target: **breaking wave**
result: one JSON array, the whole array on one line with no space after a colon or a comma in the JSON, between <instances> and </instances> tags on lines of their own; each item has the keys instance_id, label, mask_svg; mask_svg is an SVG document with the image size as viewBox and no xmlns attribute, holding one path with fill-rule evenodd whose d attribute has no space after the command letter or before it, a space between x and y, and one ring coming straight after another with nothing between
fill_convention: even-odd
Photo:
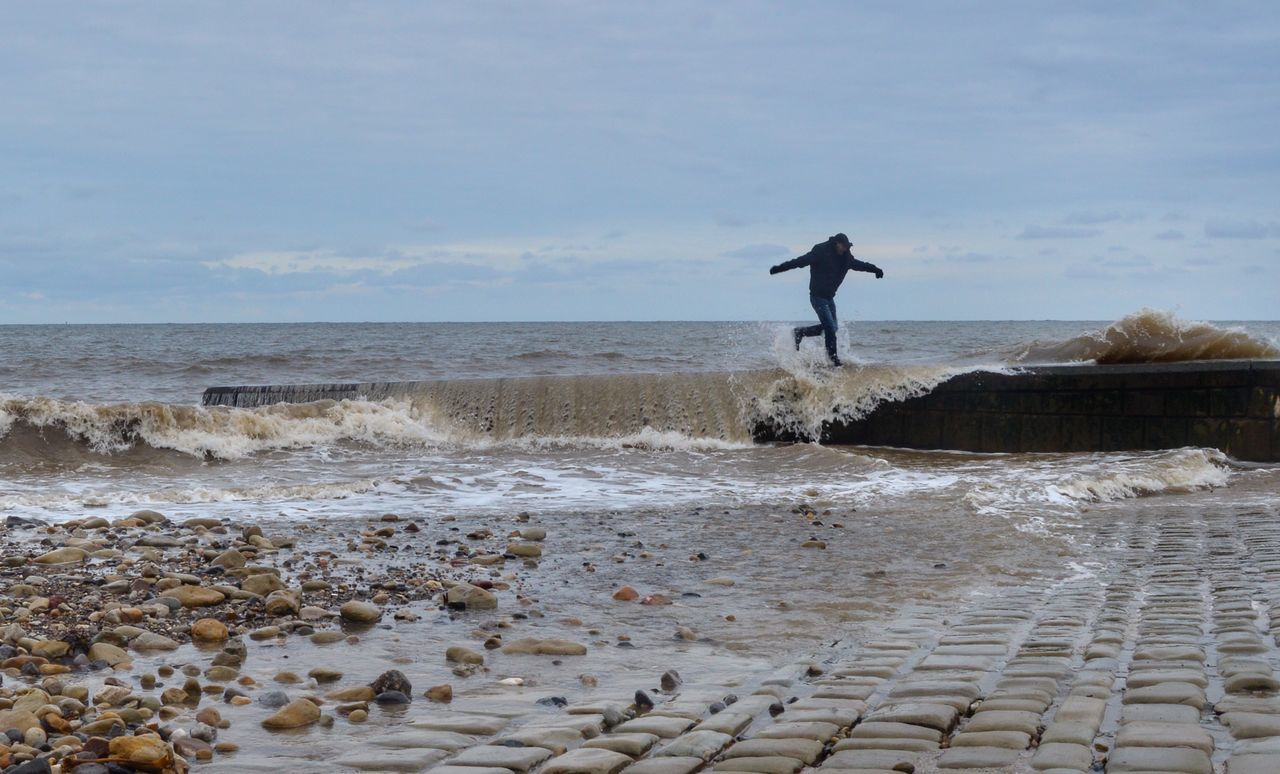
<instances>
[{"instance_id":1,"label":"breaking wave","mask_svg":"<svg viewBox=\"0 0 1280 774\"><path fill-rule=\"evenodd\" d=\"M974 465L960 471L956 497L977 514L1010 517L1037 522L1058 511L1073 512L1087 506L1161 495L1189 493L1228 486L1243 468L1218 450L1202 448L1184 448L1167 451L1087 453L1083 454L1032 454L1003 458L1009 463L994 466Z\"/></svg>"},{"instance_id":2,"label":"breaking wave","mask_svg":"<svg viewBox=\"0 0 1280 774\"><path fill-rule=\"evenodd\" d=\"M1131 459L1109 460L1105 470L1079 475L1050 487L1052 493L1074 501L1105 502L1166 493L1182 493L1225 486L1231 474L1228 456L1216 450L1195 448L1175 450L1157 455Z\"/></svg>"},{"instance_id":3,"label":"breaking wave","mask_svg":"<svg viewBox=\"0 0 1280 774\"><path fill-rule=\"evenodd\" d=\"M120 453L139 447L178 452L200 458L236 459L267 450L300 448L346 441L360 441L382 445L390 443L431 443L439 437L407 411L392 404L357 401L282 404L251 410L222 409L155 403L98 404L45 398L8 398L0 399L0 431L6 434L0 445L5 456L58 454L59 440L81 444L98 454Z\"/></svg>"},{"instance_id":4,"label":"breaking wave","mask_svg":"<svg viewBox=\"0 0 1280 774\"><path fill-rule=\"evenodd\" d=\"M800 438L818 438L825 422L860 418L881 402L921 394L957 372L951 369L923 368L861 367L831 371L791 373L780 369L739 373L580 376L429 382L383 400L323 400L245 408L187 406L159 403L100 404L41 397L0 397L0 458L56 456L59 438L103 455L145 448L167 450L205 459L239 459L256 453L339 444L487 447L503 443L528 447L585 446L616 448L715 450L750 445L759 425Z\"/></svg>"},{"instance_id":5,"label":"breaking wave","mask_svg":"<svg viewBox=\"0 0 1280 774\"><path fill-rule=\"evenodd\" d=\"M1057 342L1036 341L1008 349L1000 354L1010 364L1040 364L1094 362L1102 364L1131 364L1206 360L1271 358L1280 356L1280 348L1274 343L1256 338L1239 328L1226 328L1205 322L1181 320L1172 313L1158 310L1144 309L1120 319L1103 329Z\"/></svg>"}]
</instances>

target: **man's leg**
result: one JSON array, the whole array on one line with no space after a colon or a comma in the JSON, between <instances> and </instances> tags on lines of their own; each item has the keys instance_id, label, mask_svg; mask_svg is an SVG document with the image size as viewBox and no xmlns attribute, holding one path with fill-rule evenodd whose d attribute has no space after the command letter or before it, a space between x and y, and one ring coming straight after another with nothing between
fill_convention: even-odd
<instances>
[{"instance_id":1,"label":"man's leg","mask_svg":"<svg viewBox=\"0 0 1280 774\"><path fill-rule=\"evenodd\" d=\"M825 347L829 358L833 364L839 365L840 361L837 352L837 346L836 333L838 329L838 324L835 304L833 299L813 299L813 305L821 322L821 330L824 336Z\"/></svg>"},{"instance_id":2,"label":"man's leg","mask_svg":"<svg viewBox=\"0 0 1280 774\"><path fill-rule=\"evenodd\" d=\"M819 318L819 324L808 326L794 328L793 331L795 346L798 352L802 340L807 337L817 336L824 333L825 329L825 324L823 321L823 314L819 309L819 302L824 300L812 295L810 297L811 305L817 313Z\"/></svg>"},{"instance_id":3,"label":"man's leg","mask_svg":"<svg viewBox=\"0 0 1280 774\"><path fill-rule=\"evenodd\" d=\"M824 331L823 324L811 325L813 326L798 327L793 329L794 338L797 350L798 350L801 342L804 338L821 335Z\"/></svg>"}]
</instances>

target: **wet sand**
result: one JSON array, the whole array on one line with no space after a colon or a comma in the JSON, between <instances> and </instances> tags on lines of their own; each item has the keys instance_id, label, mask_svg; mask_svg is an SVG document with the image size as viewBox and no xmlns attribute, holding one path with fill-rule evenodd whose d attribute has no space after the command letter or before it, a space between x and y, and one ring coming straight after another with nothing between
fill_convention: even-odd
<instances>
[{"instance_id":1,"label":"wet sand","mask_svg":"<svg viewBox=\"0 0 1280 774\"><path fill-rule=\"evenodd\" d=\"M813 502L712 512L695 509L442 518L404 514L305 523L178 521L147 514L49 526L11 523L4 534L5 654L0 724L27 725L6 752L8 766L34 756L98 760L145 754L109 737L158 731L166 754L186 754L201 771L417 771L440 765L541 772L637 772L859 770L1083 771L1103 761L1110 771L1198 771L1233 760L1231 771L1277 771L1280 719L1269 608L1280 601L1280 537L1274 506L1203 507L1194 495L1116 504L1053 520L978 518L962 507L935 509L927 518ZM194 621L221 621L230 639L191 643ZM137 757L135 770L159 770Z\"/></svg>"}]
</instances>

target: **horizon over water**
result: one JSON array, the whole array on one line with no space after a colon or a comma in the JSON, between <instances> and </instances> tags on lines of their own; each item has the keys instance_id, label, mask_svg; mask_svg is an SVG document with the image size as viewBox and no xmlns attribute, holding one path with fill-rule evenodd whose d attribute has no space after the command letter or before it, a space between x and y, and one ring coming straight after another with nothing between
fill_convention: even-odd
<instances>
[{"instance_id":1,"label":"horizon over water","mask_svg":"<svg viewBox=\"0 0 1280 774\"><path fill-rule=\"evenodd\" d=\"M244 384L383 381L685 371L733 371L777 367L817 367L823 363L820 346L810 339L797 357L784 334L796 323L761 321L451 322L115 323L0 325L9 335L0 338L0 392L106 402L157 400L176 403L197 402L205 387ZM1204 329L1163 312L1144 310L1117 321L1003 320L939 321L843 321L839 334L842 353L854 363L1019 364L1087 361L1109 356L1105 348L1128 340L1134 347L1111 353L1120 359L1194 359L1231 356L1255 357L1263 349L1235 349L1234 330L1242 328L1263 347L1280 348L1280 321L1213 321ZM1105 334L1114 337L1110 344L1094 342Z\"/></svg>"}]
</instances>

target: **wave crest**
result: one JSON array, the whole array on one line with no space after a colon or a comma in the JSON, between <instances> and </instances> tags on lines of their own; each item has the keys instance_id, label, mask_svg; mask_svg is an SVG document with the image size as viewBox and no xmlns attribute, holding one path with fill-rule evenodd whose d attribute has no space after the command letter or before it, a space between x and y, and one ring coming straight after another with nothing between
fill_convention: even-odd
<instances>
[{"instance_id":1,"label":"wave crest","mask_svg":"<svg viewBox=\"0 0 1280 774\"><path fill-rule=\"evenodd\" d=\"M1239 328L1225 328L1206 322L1182 320L1171 312L1149 309L1142 309L1115 322L1105 328L1058 342L1034 342L1014 348L1003 354L1010 363L1039 364L1093 362L1104 364L1130 364L1228 359L1260 359L1280 356L1280 349L1273 343L1256 338Z\"/></svg>"},{"instance_id":2,"label":"wave crest","mask_svg":"<svg viewBox=\"0 0 1280 774\"><path fill-rule=\"evenodd\" d=\"M37 431L59 431L69 439L101 454L122 452L141 445L184 453L199 458L236 459L264 451L315 446L347 440L379 444L398 443L430 443L439 439L412 411L390 402L325 401L303 404L279 404L251 410L181 406L158 403L97 404L40 397L32 398L0 398L0 432L8 437L18 423Z\"/></svg>"},{"instance_id":3,"label":"wave crest","mask_svg":"<svg viewBox=\"0 0 1280 774\"><path fill-rule=\"evenodd\" d=\"M323 400L306 403L279 403L255 408L203 407L155 403L99 404L42 397L0 397L0 459L15 454L48 457L49 431L57 431L78 446L102 455L143 447L175 451L198 458L237 459L265 451L346 444L489 447L500 444L540 447L563 446L713 451L749 446L761 425L803 439L817 439L828 421L858 419L886 400L900 400L924 393L959 370L946 368L861 366L843 369L776 369L738 373L635 374L425 382L381 400ZM32 432L13 433L15 424Z\"/></svg>"},{"instance_id":4,"label":"wave crest","mask_svg":"<svg viewBox=\"0 0 1280 774\"><path fill-rule=\"evenodd\" d=\"M1173 492L1188 492L1225 486L1231 474L1227 456L1218 450L1189 448L1171 451L1157 456L1133 461L1114 461L1107 466L1107 470L1078 476L1050 487L1052 493L1074 501L1105 502Z\"/></svg>"}]
</instances>

